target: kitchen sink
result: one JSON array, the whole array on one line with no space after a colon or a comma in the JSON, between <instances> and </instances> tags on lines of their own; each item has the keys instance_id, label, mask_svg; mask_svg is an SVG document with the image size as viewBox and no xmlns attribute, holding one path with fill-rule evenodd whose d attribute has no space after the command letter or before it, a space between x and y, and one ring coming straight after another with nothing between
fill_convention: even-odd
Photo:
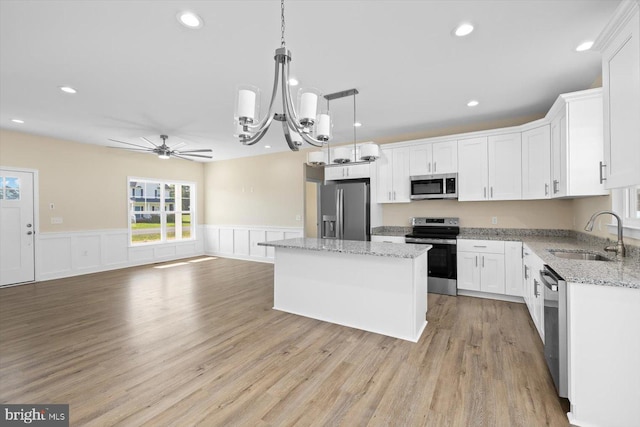
<instances>
[{"instance_id":1,"label":"kitchen sink","mask_svg":"<svg viewBox=\"0 0 640 427\"><path fill-rule=\"evenodd\" d=\"M552 250L548 251L557 257L561 258L577 260L602 261L610 261L612 260L599 254L590 252L582 251L572 251Z\"/></svg>"}]
</instances>

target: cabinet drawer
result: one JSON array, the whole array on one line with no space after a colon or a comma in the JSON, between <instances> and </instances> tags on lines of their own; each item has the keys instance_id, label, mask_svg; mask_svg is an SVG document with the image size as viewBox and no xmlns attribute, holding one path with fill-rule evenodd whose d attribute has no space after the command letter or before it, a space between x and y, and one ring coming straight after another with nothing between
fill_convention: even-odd
<instances>
[{"instance_id":1,"label":"cabinet drawer","mask_svg":"<svg viewBox=\"0 0 640 427\"><path fill-rule=\"evenodd\" d=\"M404 244L405 242L405 237L403 236L390 236L376 235L372 235L371 238L371 242L377 242L396 243L400 243Z\"/></svg>"},{"instance_id":2,"label":"cabinet drawer","mask_svg":"<svg viewBox=\"0 0 640 427\"><path fill-rule=\"evenodd\" d=\"M500 254L504 254L504 241L473 240L463 239L459 239L457 242L457 251L460 252L493 253Z\"/></svg>"}]
</instances>

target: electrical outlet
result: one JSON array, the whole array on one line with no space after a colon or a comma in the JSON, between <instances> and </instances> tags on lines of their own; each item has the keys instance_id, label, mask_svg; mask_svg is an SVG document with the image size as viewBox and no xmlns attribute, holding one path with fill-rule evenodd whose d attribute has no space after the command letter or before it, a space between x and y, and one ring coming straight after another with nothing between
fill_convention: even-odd
<instances>
[{"instance_id":1,"label":"electrical outlet","mask_svg":"<svg viewBox=\"0 0 640 427\"><path fill-rule=\"evenodd\" d=\"M498 223L498 218L494 216L494 217L491 218L491 222L494 226L495 225Z\"/></svg>"}]
</instances>

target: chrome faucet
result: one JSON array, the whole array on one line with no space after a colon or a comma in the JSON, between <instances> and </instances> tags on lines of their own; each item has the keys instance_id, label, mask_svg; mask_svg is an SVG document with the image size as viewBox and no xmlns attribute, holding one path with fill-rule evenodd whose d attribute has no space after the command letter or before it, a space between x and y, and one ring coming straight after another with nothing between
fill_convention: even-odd
<instances>
[{"instance_id":1,"label":"chrome faucet","mask_svg":"<svg viewBox=\"0 0 640 427\"><path fill-rule=\"evenodd\" d=\"M594 213L584 228L585 231L591 232L593 228L596 217L603 214L609 214L615 217L617 221L618 240L616 244L608 246L603 249L606 251L615 252L617 256L625 257L626 251L623 241L623 234L622 221L620 217L615 213L611 211L599 211L601 212Z\"/></svg>"}]
</instances>

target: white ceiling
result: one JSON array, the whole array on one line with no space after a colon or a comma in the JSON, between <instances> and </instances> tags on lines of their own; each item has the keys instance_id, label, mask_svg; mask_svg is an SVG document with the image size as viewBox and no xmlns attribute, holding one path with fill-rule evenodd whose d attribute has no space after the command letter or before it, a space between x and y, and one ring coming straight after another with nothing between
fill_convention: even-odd
<instances>
[{"instance_id":1,"label":"white ceiling","mask_svg":"<svg viewBox=\"0 0 640 427\"><path fill-rule=\"evenodd\" d=\"M213 148L215 160L287 150L279 123L275 123L260 143L247 148L234 139L233 114L236 86L249 83L261 88L264 112L273 79L273 53L280 45L280 5L277 0L249 1L198 1L0 0L0 127L86 143L110 145L109 138L141 143L140 136L155 138L162 133L169 134L169 143L188 142L182 149ZM301 84L321 89L325 94L357 87L357 119L363 123L356 139L369 140L460 125L544 113L559 94L588 88L600 74L600 53L573 51L582 40L595 39L617 7L618 0L420 1L314 1L288 0L285 5L287 47L292 51L291 70ZM353 110L352 97L332 101L335 142L353 141ZM199 31L185 28L177 22L176 13L185 9L196 11L206 23ZM477 29L465 39L452 36L452 29L462 21L471 21ZM77 95L67 95L57 89L64 84L78 89ZM471 99L479 99L480 105L472 109L465 105ZM26 121L21 125L10 122L14 117Z\"/></svg>"}]
</instances>

